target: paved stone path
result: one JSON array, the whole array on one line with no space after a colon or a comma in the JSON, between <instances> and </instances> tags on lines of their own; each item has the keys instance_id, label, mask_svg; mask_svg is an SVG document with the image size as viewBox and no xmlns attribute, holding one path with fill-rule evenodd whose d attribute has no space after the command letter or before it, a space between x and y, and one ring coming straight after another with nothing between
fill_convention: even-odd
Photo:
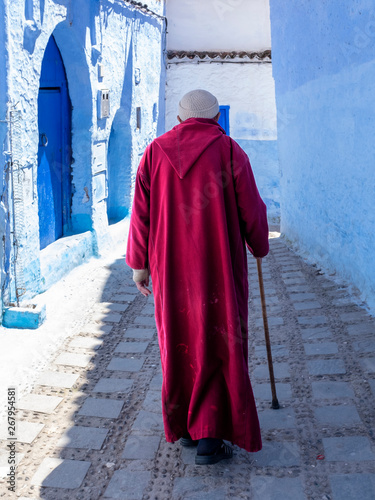
<instances>
[{"instance_id":1,"label":"paved stone path","mask_svg":"<svg viewBox=\"0 0 375 500\"><path fill-rule=\"evenodd\" d=\"M278 396L282 408L278 410L269 409L271 399L255 260L249 262L250 283L249 364L262 429L263 447L260 453L250 454L236 448L234 460L210 466L194 466L194 449L182 449L179 444L166 443L163 434L160 399L161 373L152 301L136 294L129 272L121 261L114 264L102 298L92 311L91 320L76 337L70 338L40 377L31 394L18 400L18 442L17 497L23 499L190 499L316 500L373 500L375 496L375 443L374 428L375 362L375 320L352 302L346 289L337 285L315 268L306 264L278 239L272 239L270 255L263 262L264 278ZM0 428L2 443L0 462L2 477L6 475L6 427L4 423ZM11 498L4 479L0 485L0 497Z\"/></svg>"}]
</instances>

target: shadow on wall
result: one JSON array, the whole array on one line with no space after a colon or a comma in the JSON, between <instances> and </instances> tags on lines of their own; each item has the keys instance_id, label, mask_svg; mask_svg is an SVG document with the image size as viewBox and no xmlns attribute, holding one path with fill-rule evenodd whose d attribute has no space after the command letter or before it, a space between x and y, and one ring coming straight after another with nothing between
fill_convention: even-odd
<instances>
[{"instance_id":1,"label":"shadow on wall","mask_svg":"<svg viewBox=\"0 0 375 500\"><path fill-rule=\"evenodd\" d=\"M124 82L121 99L120 106L114 118L109 139L108 152L108 188L107 211L109 224L117 222L128 215L131 202L131 167L132 135L130 123L132 104L133 78L133 61L132 38L130 44L129 54L125 64Z\"/></svg>"}]
</instances>

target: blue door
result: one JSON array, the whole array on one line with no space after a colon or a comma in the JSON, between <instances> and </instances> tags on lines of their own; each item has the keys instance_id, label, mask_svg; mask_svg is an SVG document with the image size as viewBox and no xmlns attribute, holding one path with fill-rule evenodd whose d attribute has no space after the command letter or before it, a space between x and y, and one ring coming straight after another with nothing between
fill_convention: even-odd
<instances>
[{"instance_id":1,"label":"blue door","mask_svg":"<svg viewBox=\"0 0 375 500\"><path fill-rule=\"evenodd\" d=\"M52 35L46 48L42 66L38 103L39 146L38 151L38 177L37 181L38 197L40 248L42 249L59 238L68 230L69 220L71 191L70 184L70 151L70 103L67 84L63 62L59 51Z\"/></svg>"},{"instance_id":2,"label":"blue door","mask_svg":"<svg viewBox=\"0 0 375 500\"><path fill-rule=\"evenodd\" d=\"M220 115L219 120L218 122L225 131L228 136L229 134L229 112L230 106L226 105L224 106L220 106Z\"/></svg>"}]
</instances>

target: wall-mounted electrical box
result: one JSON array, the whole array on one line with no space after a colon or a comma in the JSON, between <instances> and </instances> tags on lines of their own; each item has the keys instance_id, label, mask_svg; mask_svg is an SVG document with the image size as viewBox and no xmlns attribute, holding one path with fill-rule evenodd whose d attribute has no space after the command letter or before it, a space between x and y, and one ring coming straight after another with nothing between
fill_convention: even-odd
<instances>
[{"instance_id":1,"label":"wall-mounted electrical box","mask_svg":"<svg viewBox=\"0 0 375 500\"><path fill-rule=\"evenodd\" d=\"M98 93L98 117L99 119L108 118L110 115L110 91L107 89L100 89Z\"/></svg>"}]
</instances>

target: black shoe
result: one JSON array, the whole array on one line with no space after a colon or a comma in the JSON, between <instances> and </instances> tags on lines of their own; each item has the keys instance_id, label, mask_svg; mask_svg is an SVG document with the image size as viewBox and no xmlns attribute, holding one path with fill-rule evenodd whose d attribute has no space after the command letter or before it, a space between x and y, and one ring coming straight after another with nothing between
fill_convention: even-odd
<instances>
[{"instance_id":1,"label":"black shoe","mask_svg":"<svg viewBox=\"0 0 375 500\"><path fill-rule=\"evenodd\" d=\"M231 459L233 456L233 451L231 447L227 445L222 441L211 454L200 454L202 455L197 454L195 458L195 465L205 465L214 464L224 459Z\"/></svg>"},{"instance_id":2,"label":"black shoe","mask_svg":"<svg viewBox=\"0 0 375 500\"><path fill-rule=\"evenodd\" d=\"M200 440L193 440L188 434L180 439L180 444L184 447L194 447L198 445L199 441Z\"/></svg>"}]
</instances>

